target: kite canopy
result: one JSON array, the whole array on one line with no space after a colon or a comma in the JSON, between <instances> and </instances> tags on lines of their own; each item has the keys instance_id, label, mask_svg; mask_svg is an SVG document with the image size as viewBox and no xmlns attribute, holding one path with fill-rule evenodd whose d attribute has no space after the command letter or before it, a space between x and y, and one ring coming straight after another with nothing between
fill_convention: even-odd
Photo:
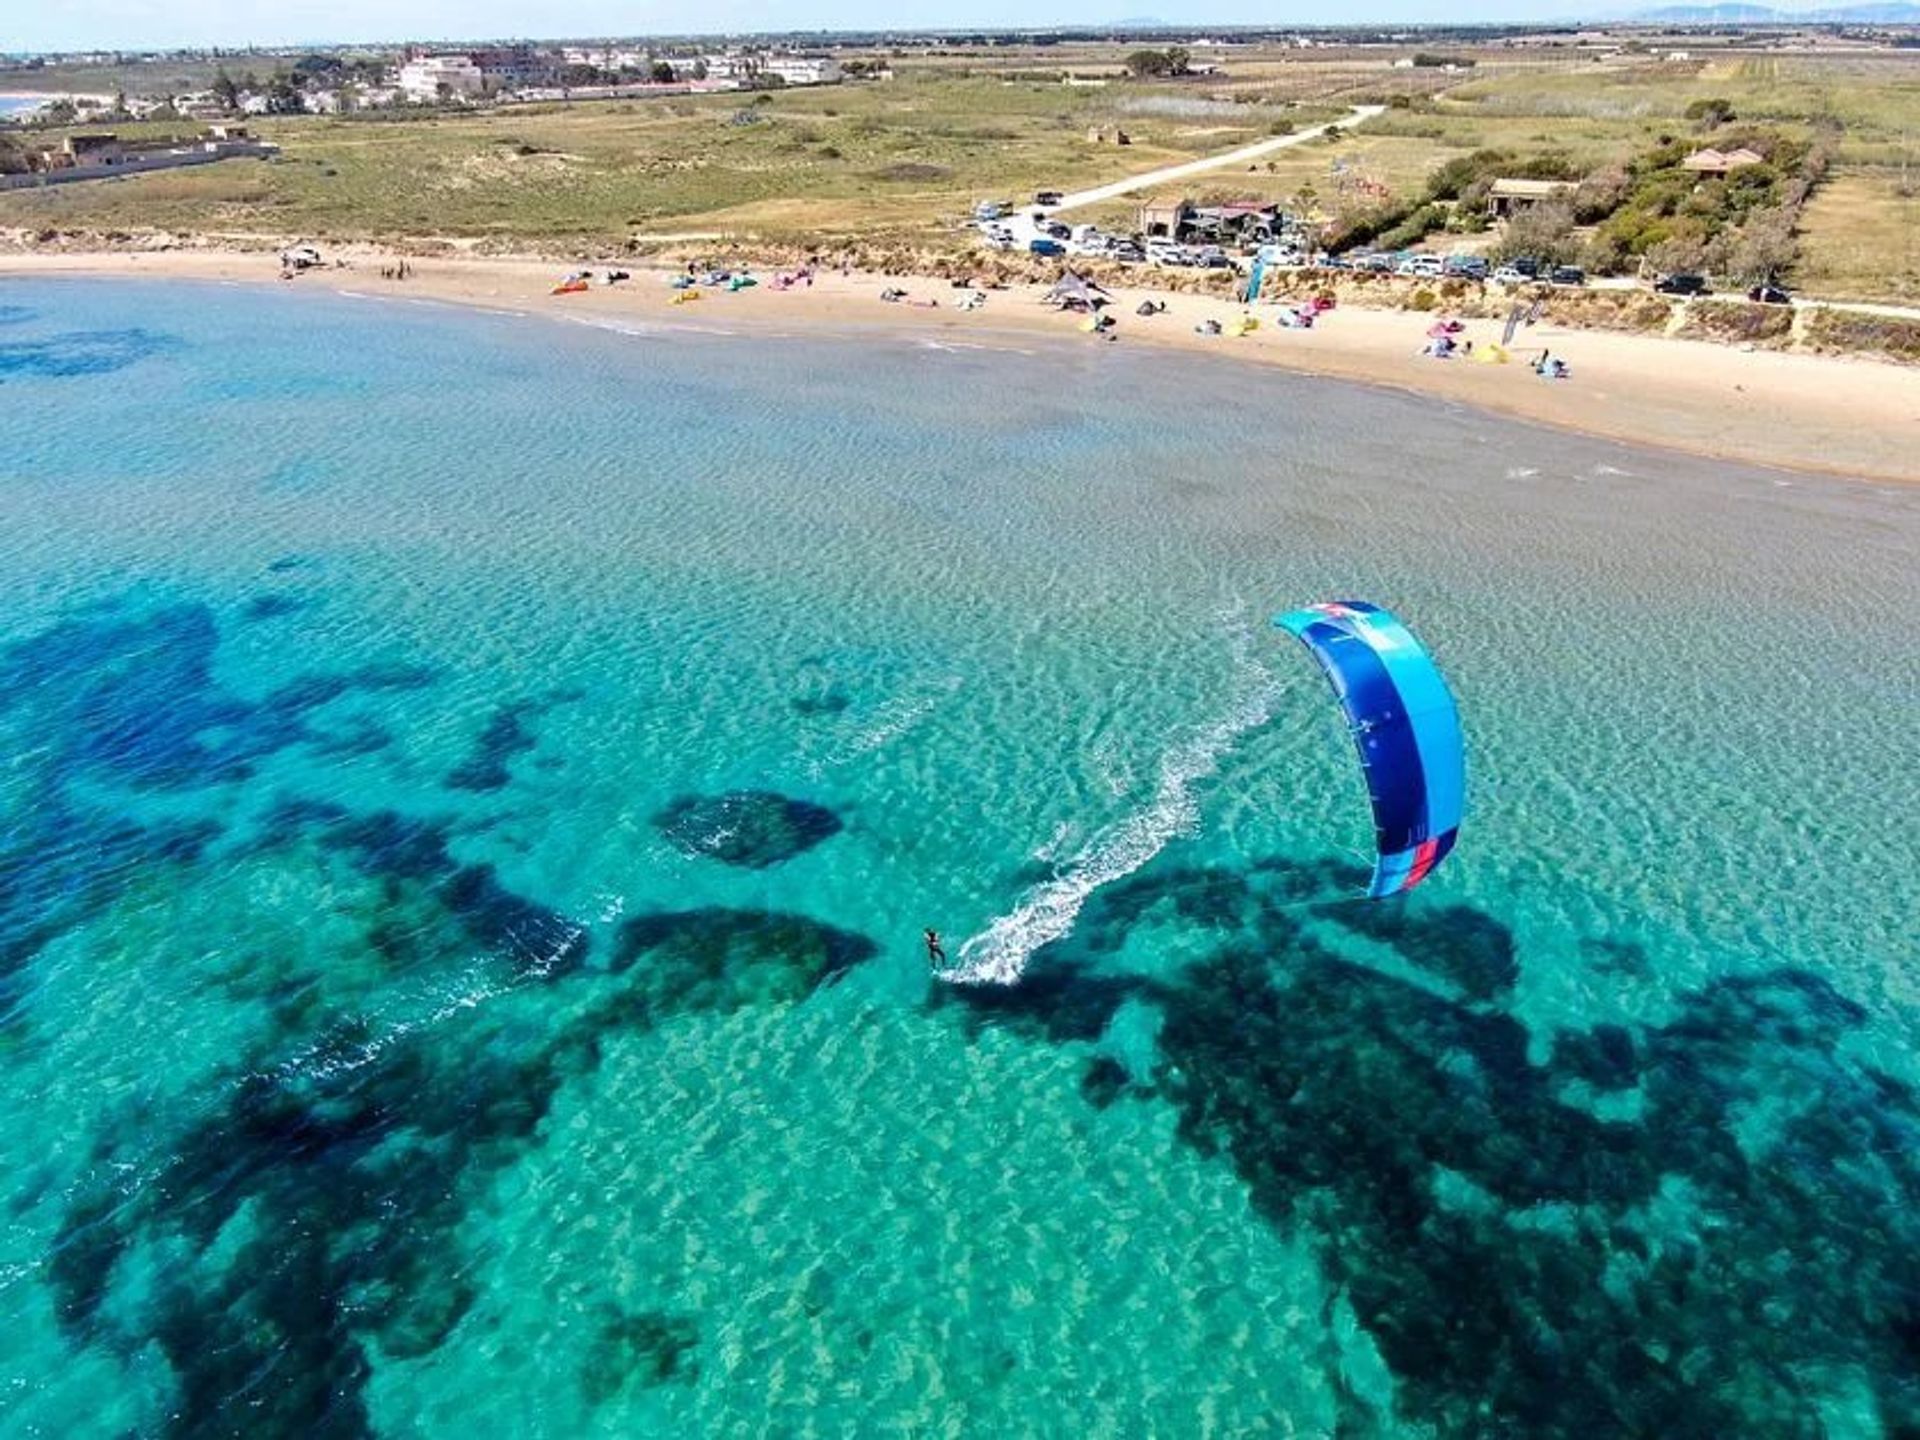
<instances>
[{"instance_id":1,"label":"kite canopy","mask_svg":"<svg viewBox=\"0 0 1920 1440\"><path fill-rule=\"evenodd\" d=\"M1368 894L1375 898L1406 892L1421 882L1453 848L1464 807L1464 745L1455 703L1431 656L1392 613L1364 601L1348 600L1314 605L1276 617L1275 624L1302 640L1320 663L1340 699L1366 775L1375 819L1378 854Z\"/></svg>"}]
</instances>

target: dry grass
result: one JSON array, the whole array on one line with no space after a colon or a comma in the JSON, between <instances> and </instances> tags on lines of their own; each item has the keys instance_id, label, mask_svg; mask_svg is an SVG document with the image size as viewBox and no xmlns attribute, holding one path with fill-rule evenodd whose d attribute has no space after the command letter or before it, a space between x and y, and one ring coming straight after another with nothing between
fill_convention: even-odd
<instances>
[{"instance_id":1,"label":"dry grass","mask_svg":"<svg viewBox=\"0 0 1920 1440\"><path fill-rule=\"evenodd\" d=\"M1816 192L1802 217L1801 260L1794 278L1801 289L1830 298L1888 300L1920 304L1920 192L1903 194L1898 170L1856 170L1841 173ZM1920 185L1920 167L1914 170L1915 185Z\"/></svg>"}]
</instances>

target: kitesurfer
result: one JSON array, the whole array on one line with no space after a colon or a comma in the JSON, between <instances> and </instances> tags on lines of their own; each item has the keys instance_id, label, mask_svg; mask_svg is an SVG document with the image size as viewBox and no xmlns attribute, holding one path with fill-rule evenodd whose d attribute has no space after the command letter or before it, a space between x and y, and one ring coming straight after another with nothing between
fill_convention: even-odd
<instances>
[{"instance_id":1,"label":"kitesurfer","mask_svg":"<svg viewBox=\"0 0 1920 1440\"><path fill-rule=\"evenodd\" d=\"M944 967L947 962L947 956L942 945L937 930L928 927L924 932L924 941L930 968Z\"/></svg>"}]
</instances>

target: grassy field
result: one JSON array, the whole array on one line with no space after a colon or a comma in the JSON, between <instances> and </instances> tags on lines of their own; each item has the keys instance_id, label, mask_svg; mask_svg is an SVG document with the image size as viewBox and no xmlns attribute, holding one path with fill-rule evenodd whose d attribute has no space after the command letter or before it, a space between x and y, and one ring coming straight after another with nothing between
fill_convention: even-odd
<instances>
[{"instance_id":1,"label":"grassy field","mask_svg":"<svg viewBox=\"0 0 1920 1440\"><path fill-rule=\"evenodd\" d=\"M1891 301L1920 305L1920 197L1920 169L1918 165L1904 195L1898 170L1854 169L1842 174L1816 193L1806 212L1798 281L1809 291L1834 298Z\"/></svg>"},{"instance_id":2,"label":"grassy field","mask_svg":"<svg viewBox=\"0 0 1920 1440\"><path fill-rule=\"evenodd\" d=\"M1891 178L1920 131L1920 52L1782 52L1720 47L1677 62L1647 54L1481 48L1463 70L1395 67L1395 49L1231 49L1197 57L1221 63L1224 74L1180 82L1125 81L1120 46L1064 45L1039 50L998 47L896 57L894 82L741 95L592 103L391 119L281 119L256 127L284 149L280 159L0 195L0 225L37 229L168 230L348 239L442 237L491 246L603 247L639 234L724 231L778 240L861 238L939 244L979 198L1021 199L1038 188L1078 189L1329 119L1357 100L1396 104L1367 128L1193 183L1196 198L1310 199L1324 213L1417 193L1440 163L1487 148L1527 157L1558 152L1584 171L1624 162L1669 135L1711 143L1685 112L1696 100L1727 99L1739 119L1802 134L1829 120L1842 127L1835 168L1803 218L1804 284L1875 297L1913 298L1914 205ZM1130 225L1131 200L1077 218ZM1062 85L1063 72L1107 84Z\"/></svg>"},{"instance_id":3,"label":"grassy field","mask_svg":"<svg viewBox=\"0 0 1920 1440\"><path fill-rule=\"evenodd\" d=\"M927 232L961 217L978 198L1019 196L1050 185L1094 183L1259 138L1281 123L1307 123L1317 112L1287 121L1279 109L1241 105L1228 114L1130 113L1118 109L1108 91L925 73L886 84L742 95L533 107L395 120L302 118L260 121L255 129L284 148L280 159L0 196L0 224L53 227L205 229L354 238L403 235L552 240L620 238L636 230L734 229L825 234ZM1089 138L1090 129L1126 128L1130 146Z\"/></svg>"}]
</instances>

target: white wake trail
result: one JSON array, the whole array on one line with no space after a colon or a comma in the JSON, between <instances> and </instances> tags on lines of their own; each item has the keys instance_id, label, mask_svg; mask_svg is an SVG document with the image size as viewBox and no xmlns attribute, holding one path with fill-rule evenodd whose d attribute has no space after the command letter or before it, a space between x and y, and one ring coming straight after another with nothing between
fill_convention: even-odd
<instances>
[{"instance_id":1,"label":"white wake trail","mask_svg":"<svg viewBox=\"0 0 1920 1440\"><path fill-rule=\"evenodd\" d=\"M1086 900L1096 890L1139 870L1176 838L1193 833L1199 822L1199 805L1194 793L1197 783L1216 774L1220 760L1243 735L1268 721L1281 687L1254 666L1248 665L1256 680L1223 716L1178 743L1162 757L1155 794L1145 805L1094 835L1058 875L1030 889L1017 905L961 945L957 965L941 977L958 984L1011 984L1019 980L1034 952L1070 933Z\"/></svg>"}]
</instances>

